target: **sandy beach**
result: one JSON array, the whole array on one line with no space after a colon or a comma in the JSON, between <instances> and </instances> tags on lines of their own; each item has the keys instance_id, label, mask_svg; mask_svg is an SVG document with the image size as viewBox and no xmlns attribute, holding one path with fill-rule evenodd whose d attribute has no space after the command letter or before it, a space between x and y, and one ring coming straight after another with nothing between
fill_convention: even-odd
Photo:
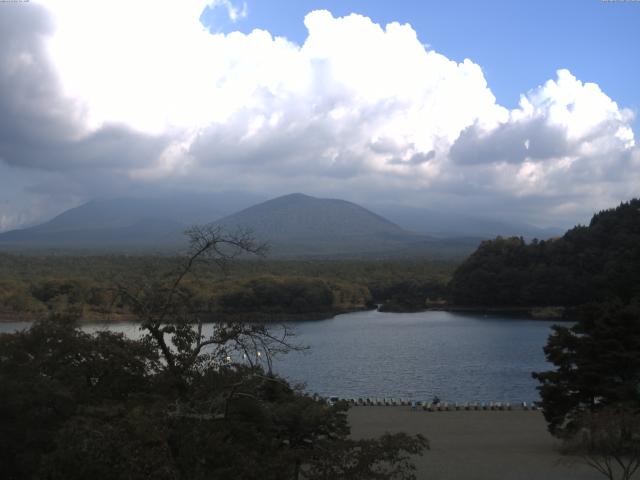
<instances>
[{"instance_id":1,"label":"sandy beach","mask_svg":"<svg viewBox=\"0 0 640 480\"><path fill-rule=\"evenodd\" d=\"M438 480L589 480L604 478L591 468L578 462L572 462L558 453L556 440L547 432L545 420L539 411L450 411L436 412L414 411L409 407L366 407L358 406L350 408L349 415L353 438L366 438L380 435L386 432L406 432L412 434L420 433L426 436L431 444L431 450L416 459L419 479Z\"/></svg>"}]
</instances>

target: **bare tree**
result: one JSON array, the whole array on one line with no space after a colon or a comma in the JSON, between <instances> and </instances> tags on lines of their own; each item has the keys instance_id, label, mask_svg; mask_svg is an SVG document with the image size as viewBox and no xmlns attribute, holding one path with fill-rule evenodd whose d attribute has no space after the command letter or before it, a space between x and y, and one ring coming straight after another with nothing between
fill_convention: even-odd
<instances>
[{"instance_id":1,"label":"bare tree","mask_svg":"<svg viewBox=\"0 0 640 480\"><path fill-rule=\"evenodd\" d=\"M149 275L138 279L135 285L118 282L117 295L131 305L132 312L141 322L141 329L147 332L147 340L154 343L161 353L167 369L181 379L212 363L222 365L243 360L253 367L264 362L271 373L273 355L300 348L291 343L292 332L285 326L279 327L277 335L263 324L232 321L211 323L211 331L205 335L202 315L193 304L191 292L183 286L185 279L203 265L216 267L226 272L231 261L244 254L259 256L266 254L267 245L256 241L250 232L243 230L227 234L219 225L193 226L185 232L189 239L189 250L179 267L165 278Z\"/></svg>"},{"instance_id":2,"label":"bare tree","mask_svg":"<svg viewBox=\"0 0 640 480\"><path fill-rule=\"evenodd\" d=\"M625 407L608 407L598 411L586 413L578 420L582 428L564 441L563 449L564 453L576 456L610 480L631 480L640 466L640 413Z\"/></svg>"}]
</instances>

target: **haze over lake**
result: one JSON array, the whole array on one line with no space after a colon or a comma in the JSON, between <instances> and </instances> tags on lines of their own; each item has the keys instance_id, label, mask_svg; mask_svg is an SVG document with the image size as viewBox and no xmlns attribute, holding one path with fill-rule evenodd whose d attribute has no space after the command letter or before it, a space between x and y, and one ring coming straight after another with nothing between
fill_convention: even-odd
<instances>
[{"instance_id":1,"label":"haze over lake","mask_svg":"<svg viewBox=\"0 0 640 480\"><path fill-rule=\"evenodd\" d=\"M289 322L296 334L295 343L310 346L306 352L295 352L276 358L273 370L295 383L305 383L307 391L327 396L336 395L343 397L401 397L416 400L430 400L435 394L445 401L503 401L516 402L537 400L536 382L531 378L531 372L549 369L542 350L554 322L502 316L443 312L395 313L367 311L341 315L322 321ZM138 325L133 322L107 325L94 324L83 327L89 331L109 328L134 336L139 335ZM0 323L0 331L5 332L27 327L28 322Z\"/></svg>"}]
</instances>

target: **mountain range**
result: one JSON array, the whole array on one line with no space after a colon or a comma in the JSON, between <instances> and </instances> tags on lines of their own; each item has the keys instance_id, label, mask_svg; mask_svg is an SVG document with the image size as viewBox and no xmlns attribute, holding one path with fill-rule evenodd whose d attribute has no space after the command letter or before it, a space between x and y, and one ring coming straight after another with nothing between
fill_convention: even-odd
<instances>
[{"instance_id":1,"label":"mountain range","mask_svg":"<svg viewBox=\"0 0 640 480\"><path fill-rule=\"evenodd\" d=\"M159 198L123 198L92 201L64 212L47 222L28 228L0 233L0 247L11 250L68 251L79 249L94 252L112 251L137 253L170 252L182 249L187 245L183 232L189 225L212 223L231 231L241 228L251 230L256 238L269 243L271 255L276 257L397 256L424 255L446 257L468 255L482 239L515 234L548 238L554 233L523 225L512 225L491 220L460 218L427 210L395 206L377 206L378 214L352 202L336 199L321 199L298 193L263 201L259 196L241 193L222 193L205 195L183 195Z\"/></svg>"},{"instance_id":2,"label":"mountain range","mask_svg":"<svg viewBox=\"0 0 640 480\"><path fill-rule=\"evenodd\" d=\"M522 222L506 221L488 217L480 217L426 208L419 208L402 205L385 204L381 205L366 205L372 210L408 230L438 237L470 236L490 239L499 236L507 237L514 236L521 236L527 239L545 239L562 235L566 229L553 227L542 228Z\"/></svg>"},{"instance_id":3,"label":"mountain range","mask_svg":"<svg viewBox=\"0 0 640 480\"><path fill-rule=\"evenodd\" d=\"M0 246L10 247L14 249L93 249L99 250L162 249L183 244L185 239L182 233L188 226L196 224L206 224L263 200L263 197L242 193L228 192L223 194L187 195L153 198L120 198L92 201L66 211L46 222L32 227L0 233Z\"/></svg>"}]
</instances>

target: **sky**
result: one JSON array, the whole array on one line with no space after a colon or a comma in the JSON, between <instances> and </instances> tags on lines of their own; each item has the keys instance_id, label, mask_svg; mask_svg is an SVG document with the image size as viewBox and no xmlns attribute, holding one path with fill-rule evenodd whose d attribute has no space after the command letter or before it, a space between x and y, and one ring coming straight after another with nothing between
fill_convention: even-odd
<instances>
[{"instance_id":1,"label":"sky","mask_svg":"<svg viewBox=\"0 0 640 480\"><path fill-rule=\"evenodd\" d=\"M591 0L537 1L422 1L146 0L34 0L0 3L0 231L34 224L94 198L173 195L181 192L246 191L272 196L295 192L372 204L390 203L560 227L587 222L592 213L640 195L640 149L638 145L640 85L640 2Z\"/></svg>"}]
</instances>

